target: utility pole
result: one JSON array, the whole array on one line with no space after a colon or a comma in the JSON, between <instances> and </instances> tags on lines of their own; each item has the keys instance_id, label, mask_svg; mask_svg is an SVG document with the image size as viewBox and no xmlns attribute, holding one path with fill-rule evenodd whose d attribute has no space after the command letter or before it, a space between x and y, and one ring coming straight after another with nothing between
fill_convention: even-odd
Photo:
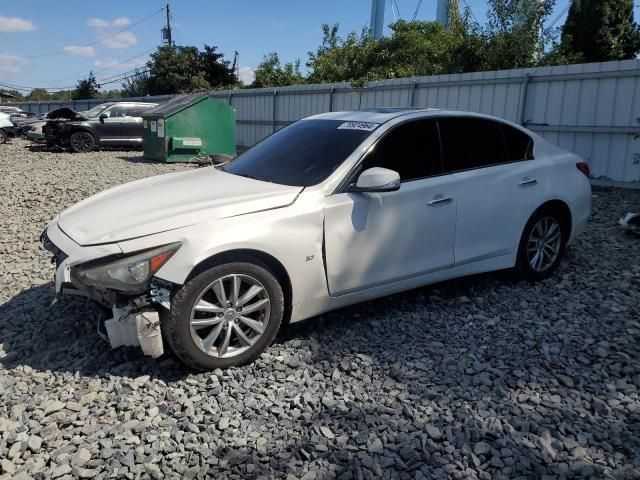
<instances>
[{"instance_id":1,"label":"utility pole","mask_svg":"<svg viewBox=\"0 0 640 480\"><path fill-rule=\"evenodd\" d=\"M449 26L449 0L437 0L436 20L443 25L447 30Z\"/></svg>"},{"instance_id":2,"label":"utility pole","mask_svg":"<svg viewBox=\"0 0 640 480\"><path fill-rule=\"evenodd\" d=\"M372 0L371 12L370 27L371 30L375 39L378 39L382 37L384 25L384 20L385 0Z\"/></svg>"},{"instance_id":3,"label":"utility pole","mask_svg":"<svg viewBox=\"0 0 640 480\"><path fill-rule=\"evenodd\" d=\"M170 4L166 4L166 23L165 34L164 36L166 40L168 45L171 46L173 45L172 38L171 24L170 17Z\"/></svg>"}]
</instances>

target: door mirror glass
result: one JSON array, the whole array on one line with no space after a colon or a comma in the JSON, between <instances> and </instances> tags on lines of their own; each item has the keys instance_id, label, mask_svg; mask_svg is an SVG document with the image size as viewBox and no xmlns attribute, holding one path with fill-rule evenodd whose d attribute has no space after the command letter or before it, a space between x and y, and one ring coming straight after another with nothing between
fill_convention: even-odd
<instances>
[{"instance_id":1,"label":"door mirror glass","mask_svg":"<svg viewBox=\"0 0 640 480\"><path fill-rule=\"evenodd\" d=\"M351 187L348 191L357 192L387 192L399 190L401 185L400 176L398 172L388 169L380 167L374 167L363 171L359 176L356 185Z\"/></svg>"},{"instance_id":2,"label":"door mirror glass","mask_svg":"<svg viewBox=\"0 0 640 480\"><path fill-rule=\"evenodd\" d=\"M109 118L108 115L104 114L101 114L99 117L100 122L103 123L106 118Z\"/></svg>"}]
</instances>

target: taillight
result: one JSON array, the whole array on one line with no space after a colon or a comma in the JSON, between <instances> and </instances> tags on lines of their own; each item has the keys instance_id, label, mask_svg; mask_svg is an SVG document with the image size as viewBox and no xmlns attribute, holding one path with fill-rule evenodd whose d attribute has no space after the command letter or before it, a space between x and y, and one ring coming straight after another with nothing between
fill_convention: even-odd
<instances>
[{"instance_id":1,"label":"taillight","mask_svg":"<svg viewBox=\"0 0 640 480\"><path fill-rule=\"evenodd\" d=\"M588 178L590 178L590 168L588 163L584 162L580 162L576 164L576 167Z\"/></svg>"}]
</instances>

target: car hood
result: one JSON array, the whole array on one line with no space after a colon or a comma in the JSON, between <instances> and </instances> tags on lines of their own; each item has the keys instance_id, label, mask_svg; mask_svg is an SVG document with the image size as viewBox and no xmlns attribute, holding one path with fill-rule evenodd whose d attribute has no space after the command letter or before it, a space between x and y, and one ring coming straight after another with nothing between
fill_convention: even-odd
<instances>
[{"instance_id":1,"label":"car hood","mask_svg":"<svg viewBox=\"0 0 640 480\"><path fill-rule=\"evenodd\" d=\"M255 180L226 173L211 166L189 171L162 175L131 182L105 191L81 201L63 212L58 219L58 226L75 242L83 246L119 242L218 219L287 206L293 203L304 187L294 187Z\"/></svg>"},{"instance_id":2,"label":"car hood","mask_svg":"<svg viewBox=\"0 0 640 480\"><path fill-rule=\"evenodd\" d=\"M89 119L80 113L73 110L67 107L63 107L50 111L46 116L46 118L52 120L80 120L80 121Z\"/></svg>"}]
</instances>

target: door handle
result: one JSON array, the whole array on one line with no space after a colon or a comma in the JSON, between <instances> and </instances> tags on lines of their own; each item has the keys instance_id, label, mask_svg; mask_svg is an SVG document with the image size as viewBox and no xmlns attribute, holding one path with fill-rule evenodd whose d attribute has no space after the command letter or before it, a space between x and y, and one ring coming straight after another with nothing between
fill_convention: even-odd
<instances>
[{"instance_id":1,"label":"door handle","mask_svg":"<svg viewBox=\"0 0 640 480\"><path fill-rule=\"evenodd\" d=\"M533 178L525 177L518 183L518 186L522 187L531 185L535 185L538 183L537 179Z\"/></svg>"},{"instance_id":2,"label":"door handle","mask_svg":"<svg viewBox=\"0 0 640 480\"><path fill-rule=\"evenodd\" d=\"M433 200L432 200L426 205L431 206L435 206L447 204L451 203L453 200L452 196L436 195Z\"/></svg>"}]
</instances>

